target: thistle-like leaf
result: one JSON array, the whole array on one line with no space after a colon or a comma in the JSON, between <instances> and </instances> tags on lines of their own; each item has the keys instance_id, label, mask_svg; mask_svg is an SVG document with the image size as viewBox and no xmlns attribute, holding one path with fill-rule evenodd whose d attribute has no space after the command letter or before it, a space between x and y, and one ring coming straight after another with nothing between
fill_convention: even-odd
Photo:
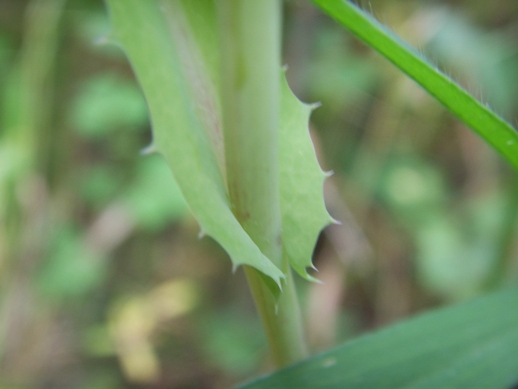
<instances>
[{"instance_id":1,"label":"thistle-like leaf","mask_svg":"<svg viewBox=\"0 0 518 389\"><path fill-rule=\"evenodd\" d=\"M192 212L207 235L213 237L230 255L234 268L244 263L259 270L280 286L284 275L260 250L241 226L231 211L227 197L222 147L216 73L214 69L218 59L212 47L217 35L211 26L215 26L216 17L213 1L205 0L190 1L128 0L107 0L113 25L115 37L123 46L146 98L150 113L155 147L166 159Z\"/></svg>"},{"instance_id":2,"label":"thistle-like leaf","mask_svg":"<svg viewBox=\"0 0 518 389\"><path fill-rule=\"evenodd\" d=\"M254 267L272 279L279 287L284 275L258 248L233 215L227 197L220 103L218 89L220 60L217 33L217 19L214 0L200 0L196 2L180 0L107 0L113 24L115 37L123 46L144 92L150 112L153 130L153 148L161 153L169 164L187 202L203 231L221 244L229 254L235 267L244 264ZM293 94L282 75L281 118L279 137L279 161L283 244L285 253L294 269L304 278L314 280L307 273L316 239L322 228L332 220L325 209L322 184L326 176L318 164L308 130L308 120L313 107L300 102Z\"/></svg>"},{"instance_id":3,"label":"thistle-like leaf","mask_svg":"<svg viewBox=\"0 0 518 389\"><path fill-rule=\"evenodd\" d=\"M316 280L307 273L307 268L312 266L312 254L320 231L333 220L326 210L323 194L323 184L327 174L320 168L309 132L309 118L314 106L302 103L291 91L284 76L282 80L281 115L281 121L279 137L280 190L282 221L282 234L284 251L294 269L305 279Z\"/></svg>"}]
</instances>

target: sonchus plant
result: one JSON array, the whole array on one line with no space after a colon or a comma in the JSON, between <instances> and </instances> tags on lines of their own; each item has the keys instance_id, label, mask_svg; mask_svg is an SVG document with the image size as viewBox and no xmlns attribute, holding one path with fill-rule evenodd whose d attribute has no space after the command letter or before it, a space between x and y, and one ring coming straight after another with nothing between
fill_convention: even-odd
<instances>
[{"instance_id":1,"label":"sonchus plant","mask_svg":"<svg viewBox=\"0 0 518 389\"><path fill-rule=\"evenodd\" d=\"M319 167L309 134L308 121L312 107L301 103L290 91L281 68L281 2L277 0L173 1L109 0L108 4L113 22L114 36L124 47L148 102L153 131L153 143L150 149L160 152L168 162L190 208L204 233L215 239L228 253L235 268L243 265L258 310L262 318L275 363L280 366L296 361L306 355L299 310L291 268L307 280L313 280L307 272L316 240L322 228L332 221L324 205L322 186L326 175Z\"/></svg>"},{"instance_id":2,"label":"sonchus plant","mask_svg":"<svg viewBox=\"0 0 518 389\"><path fill-rule=\"evenodd\" d=\"M292 270L309 281L315 281L307 272L316 240L322 228L333 221L324 205L322 189L326 175L318 164L308 131L308 120L313 107L302 103L291 93L282 71L280 55L282 5L280 0L106 0L113 25L112 38L122 44L147 100L153 129L153 143L148 150L160 152L165 158L203 232L216 240L229 253L234 269L242 265L265 329L275 365L281 367L305 358L307 354ZM432 387L462 387L491 383L490 387L507 387L518 380L518 313L518 293L512 290L498 293L467 305L451 308L410 321L314 358L248 386L253 388ZM514 128L469 94L362 10L345 0L312 0L315 4L388 59L440 101L452 112L479 134L514 165L518 167L518 136Z\"/></svg>"}]
</instances>

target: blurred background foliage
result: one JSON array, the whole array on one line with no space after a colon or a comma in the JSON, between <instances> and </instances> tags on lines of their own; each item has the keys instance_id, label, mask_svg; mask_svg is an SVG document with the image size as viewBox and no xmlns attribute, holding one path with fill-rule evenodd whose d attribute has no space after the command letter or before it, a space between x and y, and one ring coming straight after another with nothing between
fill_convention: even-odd
<instances>
[{"instance_id":1,"label":"blurred background foliage","mask_svg":"<svg viewBox=\"0 0 518 389\"><path fill-rule=\"evenodd\" d=\"M161 156L142 154L151 139L146 104L122 51L109 40L109 22L101 0L0 0L0 388L224 388L270 369L264 340L242 272L233 273L227 255L209 238L198 239L199 230ZM312 115L311 131L323 167L336 173L325 184L328 209L343 225L325 229L313 257L324 285L299 282L311 346L314 352L425 309L467 299L492 288L515 282L518 276L517 245L518 184L515 173L498 155L384 59L358 42L304 0L286 1L284 56L290 84L302 101L323 103ZM515 124L518 112L518 3L513 1L454 0L434 1L372 0L364 5L473 93Z\"/></svg>"}]
</instances>

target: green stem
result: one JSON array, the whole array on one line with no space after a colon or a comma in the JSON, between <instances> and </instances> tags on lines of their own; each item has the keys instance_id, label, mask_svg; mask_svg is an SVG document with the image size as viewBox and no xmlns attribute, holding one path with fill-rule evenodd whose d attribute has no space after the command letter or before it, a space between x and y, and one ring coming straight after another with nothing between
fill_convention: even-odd
<instances>
[{"instance_id":1,"label":"green stem","mask_svg":"<svg viewBox=\"0 0 518 389\"><path fill-rule=\"evenodd\" d=\"M42 157L50 153L52 142L56 141L55 137L49 137L49 131L52 127L53 99L53 79L60 36L59 27L65 0L31 0L26 7L24 25L23 42L18 61L9 74L7 84L2 92L2 117L0 141L5 150L9 151L9 163L4 168L0 182L0 197L3 201L0 205L0 319L0 364L9 367L14 355L18 355L20 346L24 344L22 337L28 333L16 327L24 315L19 306L20 294L31 296L30 281L48 241L49 225L49 204L43 192L24 194L26 201L22 202L19 195L36 177L45 178L44 183L48 185L47 166ZM27 330L35 323L24 323Z\"/></svg>"},{"instance_id":2,"label":"green stem","mask_svg":"<svg viewBox=\"0 0 518 389\"><path fill-rule=\"evenodd\" d=\"M275 300L259 272L253 268L245 266L245 272L249 286L262 322L269 345L273 361L276 367L280 367L285 366L305 358L308 354L303 329L298 299L291 271L288 268L287 282L285 283L283 291L278 301Z\"/></svg>"},{"instance_id":3,"label":"green stem","mask_svg":"<svg viewBox=\"0 0 518 389\"><path fill-rule=\"evenodd\" d=\"M221 0L220 11L223 53L222 78L222 99L226 165L228 189L233 211L240 223L264 254L288 275L281 297L276 301L259 272L247 266L245 272L270 345L274 362L279 367L292 363L306 356L306 351L296 293L288 262L283 256L281 233L278 156L278 139L280 92L281 1L277 0Z\"/></svg>"},{"instance_id":4,"label":"green stem","mask_svg":"<svg viewBox=\"0 0 518 389\"><path fill-rule=\"evenodd\" d=\"M10 163L0 182L1 195L5 196L5 204L0 205L0 219L3 223L0 227L0 235L5 238L5 242L0 242L0 266L15 265L17 257L21 256L23 232L31 231L32 225L24 226L27 211L19 201L18 192L33 174L45 174L48 166L43 166L43 155L50 153L49 131L53 108L53 90L52 86L59 36L59 24L65 0L31 0L26 9L23 43L20 53L19 61L9 75L3 98L3 117L0 126L4 130L0 134L0 141L11 150ZM31 250L35 247L25 247Z\"/></svg>"}]
</instances>

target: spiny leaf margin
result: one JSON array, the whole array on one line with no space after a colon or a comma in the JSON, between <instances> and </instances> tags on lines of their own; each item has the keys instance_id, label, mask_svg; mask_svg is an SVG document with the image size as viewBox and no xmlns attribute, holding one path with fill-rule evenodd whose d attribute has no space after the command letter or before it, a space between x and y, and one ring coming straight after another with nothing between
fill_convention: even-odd
<instances>
[{"instance_id":1,"label":"spiny leaf margin","mask_svg":"<svg viewBox=\"0 0 518 389\"><path fill-rule=\"evenodd\" d=\"M309 118L316 105L305 104L294 95L290 88L283 71L281 86L281 112L279 138L279 162L283 249L295 271L304 278L311 281L317 280L308 274L307 268L313 268L312 261L312 256L316 241L322 229L334 221L329 214L325 206L323 192L324 179L329 176L320 167L310 135L309 128Z\"/></svg>"}]
</instances>

